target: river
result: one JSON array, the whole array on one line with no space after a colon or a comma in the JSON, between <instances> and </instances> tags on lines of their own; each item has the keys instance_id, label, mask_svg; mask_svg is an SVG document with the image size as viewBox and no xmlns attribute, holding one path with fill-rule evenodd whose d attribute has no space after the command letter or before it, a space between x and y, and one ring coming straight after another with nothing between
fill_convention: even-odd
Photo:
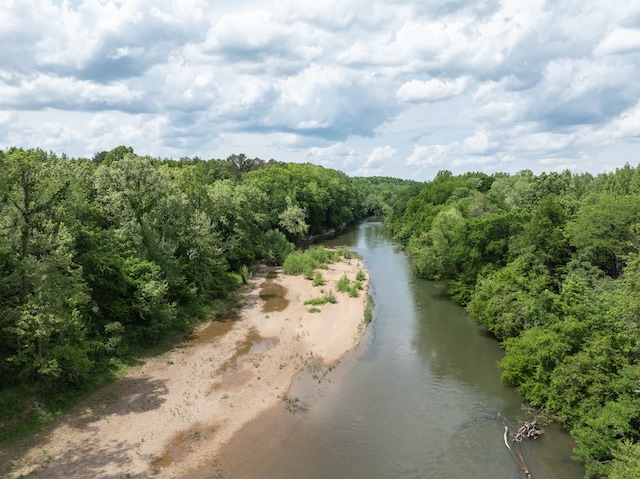
<instances>
[{"instance_id":1,"label":"river","mask_svg":"<svg viewBox=\"0 0 640 479\"><path fill-rule=\"evenodd\" d=\"M413 277L409 259L390 239L379 222L364 222L326 243L331 246L344 245L362 255L371 280L370 292L376 305L374 317L359 348L351 354L320 384L308 374L300 375L288 395L297 398L306 410L288 411L283 405L248 424L224 447L215 464L215 477L232 479L255 478L301 479L310 478L473 478L512 479L526 476L503 442L503 422L497 418L499 412L515 425L523 418L522 399L508 386L501 384L496 366L502 355L498 343L479 328L460 306L451 301L436 284ZM571 460L574 444L570 437L556 426L547 425L542 439L522 443L522 452L533 479L578 479L584 477L584 467Z\"/></svg>"}]
</instances>

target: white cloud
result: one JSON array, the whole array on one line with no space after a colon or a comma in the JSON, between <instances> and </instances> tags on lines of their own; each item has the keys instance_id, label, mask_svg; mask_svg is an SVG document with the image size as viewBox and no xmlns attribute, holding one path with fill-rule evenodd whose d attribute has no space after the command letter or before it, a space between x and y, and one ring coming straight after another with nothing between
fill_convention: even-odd
<instances>
[{"instance_id":1,"label":"white cloud","mask_svg":"<svg viewBox=\"0 0 640 479\"><path fill-rule=\"evenodd\" d=\"M405 161L405 166L441 166L446 164L449 155L451 151L451 147L447 145L415 145L411 154Z\"/></svg>"},{"instance_id":2,"label":"white cloud","mask_svg":"<svg viewBox=\"0 0 640 479\"><path fill-rule=\"evenodd\" d=\"M88 110L98 107L104 108L127 109L132 103L142 100L144 92L137 90L131 90L128 85L120 82L108 85L100 85L84 80L79 81L71 78L63 78L45 74L40 74L31 78L26 78L17 85L0 84L0 103L17 108L30 109L48 107L55 107L63 109L71 109Z\"/></svg>"},{"instance_id":3,"label":"white cloud","mask_svg":"<svg viewBox=\"0 0 640 479\"><path fill-rule=\"evenodd\" d=\"M363 167L370 168L380 166L387 160L391 159L395 155L396 151L394 148L389 145L382 147L375 147L368 156L366 161L364 162Z\"/></svg>"},{"instance_id":4,"label":"white cloud","mask_svg":"<svg viewBox=\"0 0 640 479\"><path fill-rule=\"evenodd\" d=\"M472 137L467 137L463 143L463 149L467 154L476 155L486 154L497 147L498 143L490 140L488 133L485 131L476 131Z\"/></svg>"},{"instance_id":5,"label":"white cloud","mask_svg":"<svg viewBox=\"0 0 640 479\"><path fill-rule=\"evenodd\" d=\"M82 157L126 143L140 153L174 157L240 153L286 161L311 161L356 173L427 177L439 169L481 168L488 171L554 168L564 165L616 166L630 160L640 134L640 71L640 4L623 0L561 1L418 2L414 0L318 0L307 4L293 0L238 0L231 3L196 0L59 1L28 0L6 2L0 12L0 146L40 146Z\"/></svg>"},{"instance_id":6,"label":"white cloud","mask_svg":"<svg viewBox=\"0 0 640 479\"><path fill-rule=\"evenodd\" d=\"M640 100L638 103L624 112L607 125L603 126L603 131L606 137L612 140L630 138L640 138Z\"/></svg>"},{"instance_id":7,"label":"white cloud","mask_svg":"<svg viewBox=\"0 0 640 479\"><path fill-rule=\"evenodd\" d=\"M594 53L597 55L607 55L625 53L636 52L640 52L640 30L629 28L616 28L596 46Z\"/></svg>"},{"instance_id":8,"label":"white cloud","mask_svg":"<svg viewBox=\"0 0 640 479\"><path fill-rule=\"evenodd\" d=\"M313 147L308 149L304 156L305 161L308 161L321 164L325 166L336 165L336 164L340 165L343 169L351 163L357 158L355 149L342 142L338 142L326 147Z\"/></svg>"},{"instance_id":9,"label":"white cloud","mask_svg":"<svg viewBox=\"0 0 640 479\"><path fill-rule=\"evenodd\" d=\"M398 90L396 94L399 100L407 102L423 102L444 100L464 93L467 88L469 83L469 79L465 77L461 77L454 80L431 79L427 81L412 80L402 85Z\"/></svg>"}]
</instances>

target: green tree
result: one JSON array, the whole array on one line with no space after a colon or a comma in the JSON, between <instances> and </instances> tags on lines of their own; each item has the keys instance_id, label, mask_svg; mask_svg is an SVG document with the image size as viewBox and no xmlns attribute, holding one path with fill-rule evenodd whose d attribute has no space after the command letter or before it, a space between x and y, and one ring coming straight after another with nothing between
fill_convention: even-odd
<instances>
[{"instance_id":1,"label":"green tree","mask_svg":"<svg viewBox=\"0 0 640 479\"><path fill-rule=\"evenodd\" d=\"M4 186L1 200L2 218L0 236L4 245L2 309L2 352L6 359L17 368L18 376L24 379L40 378L52 385L62 382L74 382L87 375L91 367L83 319L89 299L81 268L74 260L75 243L67 225L71 221L65 204L71 187L69 164L53 155L48 155L41 150L10 149L0 156L0 183Z\"/></svg>"},{"instance_id":2,"label":"green tree","mask_svg":"<svg viewBox=\"0 0 640 479\"><path fill-rule=\"evenodd\" d=\"M568 223L567 230L570 241L579 251L580 256L602 269L605 273L615 278L619 276L624 268L626 255L637 252L640 247L640 201L638 196L621 196L603 195L594 197L582 205L574 221Z\"/></svg>"},{"instance_id":3,"label":"green tree","mask_svg":"<svg viewBox=\"0 0 640 479\"><path fill-rule=\"evenodd\" d=\"M287 207L283 212L279 214L279 225L295 240L302 239L309 229L309 225L305 221L305 212L301 207L293 203L293 202L288 195L286 198Z\"/></svg>"}]
</instances>

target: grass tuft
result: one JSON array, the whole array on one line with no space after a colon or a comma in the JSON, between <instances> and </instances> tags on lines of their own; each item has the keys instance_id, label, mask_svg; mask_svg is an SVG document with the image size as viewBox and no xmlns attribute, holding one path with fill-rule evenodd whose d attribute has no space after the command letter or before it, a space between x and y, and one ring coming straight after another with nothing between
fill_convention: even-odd
<instances>
[{"instance_id":1,"label":"grass tuft","mask_svg":"<svg viewBox=\"0 0 640 479\"><path fill-rule=\"evenodd\" d=\"M337 291L342 292L348 292L350 287L350 281L347 277L345 273L342 277L340 277L336 283L336 287Z\"/></svg>"},{"instance_id":2,"label":"grass tuft","mask_svg":"<svg viewBox=\"0 0 640 479\"><path fill-rule=\"evenodd\" d=\"M314 277L313 280L313 286L321 286L325 285L326 282L321 272L316 272Z\"/></svg>"},{"instance_id":3,"label":"grass tuft","mask_svg":"<svg viewBox=\"0 0 640 479\"><path fill-rule=\"evenodd\" d=\"M337 298L335 294L331 289L321 297L312 298L305 301L304 302L305 305L311 305L315 306L322 305L328 303L337 303Z\"/></svg>"}]
</instances>

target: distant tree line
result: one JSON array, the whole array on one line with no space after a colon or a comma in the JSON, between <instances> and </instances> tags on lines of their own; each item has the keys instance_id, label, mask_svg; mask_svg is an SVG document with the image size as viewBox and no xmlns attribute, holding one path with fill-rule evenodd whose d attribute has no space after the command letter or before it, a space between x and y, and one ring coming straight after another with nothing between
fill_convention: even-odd
<instances>
[{"instance_id":1,"label":"distant tree line","mask_svg":"<svg viewBox=\"0 0 640 479\"><path fill-rule=\"evenodd\" d=\"M515 386L530 402L567 427L578 443L577 458L585 462L589 475L621 479L640 476L640 167L627 166L605 174L544 173L537 176L526 170L514 175L473 173L457 175L442 170L433 181L406 190L395 200L386 223L411 254L417 275L439 281L455 299L465 306L471 315L501 341L506 353L500 365L503 380Z\"/></svg>"}]
</instances>

